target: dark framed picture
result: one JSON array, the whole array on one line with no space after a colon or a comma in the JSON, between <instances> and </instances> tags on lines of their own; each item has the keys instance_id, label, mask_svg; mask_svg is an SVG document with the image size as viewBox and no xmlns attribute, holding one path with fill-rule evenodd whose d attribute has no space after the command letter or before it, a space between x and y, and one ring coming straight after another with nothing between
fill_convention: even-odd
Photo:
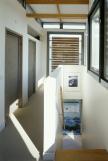
<instances>
[{"instance_id":1,"label":"dark framed picture","mask_svg":"<svg viewBox=\"0 0 108 161\"><path fill-rule=\"evenodd\" d=\"M68 76L68 87L78 87L78 76Z\"/></svg>"}]
</instances>

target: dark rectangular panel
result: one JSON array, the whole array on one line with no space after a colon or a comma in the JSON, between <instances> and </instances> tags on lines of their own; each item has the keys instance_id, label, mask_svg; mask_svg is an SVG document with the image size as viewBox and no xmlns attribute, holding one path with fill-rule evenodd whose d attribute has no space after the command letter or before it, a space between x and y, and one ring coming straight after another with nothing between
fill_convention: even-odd
<instances>
[{"instance_id":1,"label":"dark rectangular panel","mask_svg":"<svg viewBox=\"0 0 108 161\"><path fill-rule=\"evenodd\" d=\"M8 114L9 110L9 106L17 99L19 99L21 95L20 96L21 92L21 87L20 89L21 85L21 49L20 51L21 47L21 41L20 37L10 32L6 32L6 46L5 63L5 110L6 112L4 113Z\"/></svg>"},{"instance_id":2,"label":"dark rectangular panel","mask_svg":"<svg viewBox=\"0 0 108 161\"><path fill-rule=\"evenodd\" d=\"M36 75L35 73L36 69L36 43L34 41L30 40L29 41L29 57L28 68L29 66L28 71L28 97L32 96L32 95L35 91L35 83L36 77L35 79Z\"/></svg>"}]
</instances>

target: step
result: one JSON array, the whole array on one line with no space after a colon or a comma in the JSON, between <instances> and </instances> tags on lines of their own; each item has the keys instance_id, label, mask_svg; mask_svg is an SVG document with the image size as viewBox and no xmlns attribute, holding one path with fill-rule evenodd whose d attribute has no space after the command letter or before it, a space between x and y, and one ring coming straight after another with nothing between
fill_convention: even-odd
<instances>
[{"instance_id":1,"label":"step","mask_svg":"<svg viewBox=\"0 0 108 161\"><path fill-rule=\"evenodd\" d=\"M108 152L104 149L91 149L93 150L89 149L86 149L82 150L60 150L56 151L55 161L108 161Z\"/></svg>"}]
</instances>

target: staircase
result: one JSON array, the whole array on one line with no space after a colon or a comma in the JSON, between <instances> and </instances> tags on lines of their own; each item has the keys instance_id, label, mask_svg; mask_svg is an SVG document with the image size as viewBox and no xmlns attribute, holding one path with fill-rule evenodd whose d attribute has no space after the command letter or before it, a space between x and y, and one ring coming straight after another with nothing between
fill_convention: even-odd
<instances>
[{"instance_id":1,"label":"staircase","mask_svg":"<svg viewBox=\"0 0 108 161\"><path fill-rule=\"evenodd\" d=\"M55 161L108 161L108 152L106 150L102 149L93 149L91 150L86 149L82 150L59 150L56 152Z\"/></svg>"}]
</instances>

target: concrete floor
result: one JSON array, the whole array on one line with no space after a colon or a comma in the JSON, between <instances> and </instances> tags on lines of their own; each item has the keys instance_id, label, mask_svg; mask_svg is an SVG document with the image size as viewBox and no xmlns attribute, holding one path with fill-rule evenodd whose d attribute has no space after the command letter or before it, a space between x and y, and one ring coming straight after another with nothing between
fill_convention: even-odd
<instances>
[{"instance_id":1,"label":"concrete floor","mask_svg":"<svg viewBox=\"0 0 108 161\"><path fill-rule=\"evenodd\" d=\"M16 129L12 123L10 119L8 119L7 125L5 129L0 133L0 161L36 161L31 155L25 145L22 139Z\"/></svg>"},{"instance_id":2,"label":"concrete floor","mask_svg":"<svg viewBox=\"0 0 108 161\"><path fill-rule=\"evenodd\" d=\"M35 161L37 160L33 158L26 147L25 144L17 131L10 119L8 119L7 125L5 129L0 133L0 161ZM39 161L43 161L41 158ZM50 161L49 159L48 161Z\"/></svg>"},{"instance_id":3,"label":"concrete floor","mask_svg":"<svg viewBox=\"0 0 108 161\"><path fill-rule=\"evenodd\" d=\"M36 147L39 151L40 153L43 149L43 109L43 86L40 86L40 87L36 93L30 97L28 104L23 108L19 108L15 113L15 115L20 124L28 135ZM26 147L26 146L16 129L10 119L10 117L7 122L7 126L6 127L0 134L0 161L32 161L37 160L33 158ZM40 161L42 161L41 159Z\"/></svg>"},{"instance_id":4,"label":"concrete floor","mask_svg":"<svg viewBox=\"0 0 108 161\"><path fill-rule=\"evenodd\" d=\"M33 96L29 98L29 101L27 105L23 108L19 108L15 113L15 115L19 122L30 138L40 153L41 155L43 151L43 142L44 126L44 116L43 111L44 113L43 106L44 108L43 101L44 103L43 98L43 87L41 86L36 93L32 95Z\"/></svg>"},{"instance_id":5,"label":"concrete floor","mask_svg":"<svg viewBox=\"0 0 108 161\"><path fill-rule=\"evenodd\" d=\"M38 92L31 97L28 104L23 108L17 110L15 114L18 120L23 127L26 132L38 149L40 151L42 150L43 142L43 122L42 117L43 119L43 100L42 102L43 94L43 90L41 87ZM0 161L36 161L31 155L25 145L25 144L14 126L10 119L8 119L7 125L5 129L0 133ZM63 149L80 149L81 147L81 137L79 136L74 136L70 134L70 135L63 136ZM39 136L40 140L38 138ZM40 120L41 120L41 121L37 121Z\"/></svg>"}]
</instances>

